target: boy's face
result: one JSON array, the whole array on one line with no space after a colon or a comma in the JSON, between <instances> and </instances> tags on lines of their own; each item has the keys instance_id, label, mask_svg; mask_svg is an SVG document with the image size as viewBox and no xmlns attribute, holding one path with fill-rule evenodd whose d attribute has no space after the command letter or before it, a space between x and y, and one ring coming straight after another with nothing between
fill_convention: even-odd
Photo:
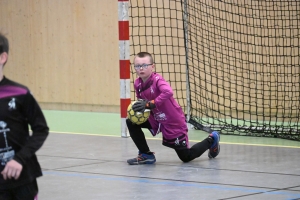
<instances>
[{"instance_id":1,"label":"boy's face","mask_svg":"<svg viewBox=\"0 0 300 200\"><path fill-rule=\"evenodd\" d=\"M134 60L134 65L137 75L145 82L150 76L151 75L154 68L154 64L150 62L150 57L147 56L142 58L136 56Z\"/></svg>"}]
</instances>

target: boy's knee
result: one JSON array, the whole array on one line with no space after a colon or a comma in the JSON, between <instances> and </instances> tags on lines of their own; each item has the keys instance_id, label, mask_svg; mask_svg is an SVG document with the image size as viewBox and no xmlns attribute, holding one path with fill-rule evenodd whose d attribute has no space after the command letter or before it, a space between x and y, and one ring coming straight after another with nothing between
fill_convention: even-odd
<instances>
[{"instance_id":1,"label":"boy's knee","mask_svg":"<svg viewBox=\"0 0 300 200\"><path fill-rule=\"evenodd\" d=\"M192 161L190 159L186 158L180 158L182 162L186 163Z\"/></svg>"},{"instance_id":2,"label":"boy's knee","mask_svg":"<svg viewBox=\"0 0 300 200\"><path fill-rule=\"evenodd\" d=\"M182 162L186 163L191 161L192 159L187 155L183 156L179 156L179 158Z\"/></svg>"},{"instance_id":3,"label":"boy's knee","mask_svg":"<svg viewBox=\"0 0 300 200\"><path fill-rule=\"evenodd\" d=\"M127 117L126 121L127 127L130 123L131 125L132 123Z\"/></svg>"},{"instance_id":4,"label":"boy's knee","mask_svg":"<svg viewBox=\"0 0 300 200\"><path fill-rule=\"evenodd\" d=\"M131 119L126 119L126 124L128 128L132 127L136 124L134 124L129 120Z\"/></svg>"}]
</instances>

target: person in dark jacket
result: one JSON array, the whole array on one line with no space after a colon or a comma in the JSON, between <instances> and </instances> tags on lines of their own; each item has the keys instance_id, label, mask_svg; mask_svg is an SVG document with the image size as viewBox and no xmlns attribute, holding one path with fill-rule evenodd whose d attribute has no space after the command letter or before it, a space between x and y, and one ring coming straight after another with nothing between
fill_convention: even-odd
<instances>
[{"instance_id":1,"label":"person in dark jacket","mask_svg":"<svg viewBox=\"0 0 300 200\"><path fill-rule=\"evenodd\" d=\"M33 200L37 199L38 192L37 177L42 176L42 171L36 155L36 151L39 150L45 141L49 133L49 129L44 116L40 107L28 88L5 77L3 73L3 69L8 59L9 47L8 39L0 32L0 173L0 199L11 200Z\"/></svg>"}]
</instances>

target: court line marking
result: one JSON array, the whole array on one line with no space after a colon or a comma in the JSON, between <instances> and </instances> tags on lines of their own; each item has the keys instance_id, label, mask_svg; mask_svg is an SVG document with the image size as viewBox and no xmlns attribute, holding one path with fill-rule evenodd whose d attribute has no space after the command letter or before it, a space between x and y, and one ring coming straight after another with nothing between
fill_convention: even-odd
<instances>
[{"instance_id":1,"label":"court line marking","mask_svg":"<svg viewBox=\"0 0 300 200\"><path fill-rule=\"evenodd\" d=\"M293 148L300 149L300 146L293 146L278 145L260 144L255 144L243 143L225 142L220 142L220 144L226 144L239 145L256 146L273 147L289 148ZM67 134L80 135L97 136L113 137L117 137L119 138L122 136L110 135L100 134L86 133L68 132L56 131L52 131L51 129L50 133ZM147 139L154 140L161 140L161 138L156 138L146 137ZM199 142L199 140L188 140L191 142ZM278 139L280 139L279 137ZM299 144L300 145L300 141Z\"/></svg>"},{"instance_id":2,"label":"court line marking","mask_svg":"<svg viewBox=\"0 0 300 200\"><path fill-rule=\"evenodd\" d=\"M200 183L191 183L183 181L174 180L167 181L169 180L152 180L146 177L117 177L113 175L98 175L92 174L94 175L84 173L72 172L49 171L43 171L43 175L51 175L63 177L76 177L86 179L99 179L109 181L117 181L135 183L139 183L137 184L143 183L155 185L165 185L175 187L192 187L202 189L213 189L227 191L237 191L251 193L247 195L255 195L259 194L266 195L281 195L295 198L300 198L300 194L294 194L293 191L278 191L281 189L270 189L256 188L251 189L246 186L233 186L227 187L229 186L216 185L212 185L199 182Z\"/></svg>"}]
</instances>

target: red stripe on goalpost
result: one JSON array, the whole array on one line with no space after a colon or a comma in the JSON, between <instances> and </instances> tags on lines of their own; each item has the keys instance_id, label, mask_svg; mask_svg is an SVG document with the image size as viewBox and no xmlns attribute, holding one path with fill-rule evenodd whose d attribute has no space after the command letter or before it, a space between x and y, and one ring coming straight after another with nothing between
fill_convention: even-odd
<instances>
[{"instance_id":1,"label":"red stripe on goalpost","mask_svg":"<svg viewBox=\"0 0 300 200\"><path fill-rule=\"evenodd\" d=\"M119 68L120 72L120 79L130 79L130 61L128 60L120 60L119 62L120 70Z\"/></svg>"},{"instance_id":2,"label":"red stripe on goalpost","mask_svg":"<svg viewBox=\"0 0 300 200\"><path fill-rule=\"evenodd\" d=\"M127 108L130 103L131 103L131 99L122 99L120 100L121 110L121 118L126 118L127 116Z\"/></svg>"},{"instance_id":3,"label":"red stripe on goalpost","mask_svg":"<svg viewBox=\"0 0 300 200\"><path fill-rule=\"evenodd\" d=\"M119 21L119 40L129 40L129 21Z\"/></svg>"}]
</instances>

